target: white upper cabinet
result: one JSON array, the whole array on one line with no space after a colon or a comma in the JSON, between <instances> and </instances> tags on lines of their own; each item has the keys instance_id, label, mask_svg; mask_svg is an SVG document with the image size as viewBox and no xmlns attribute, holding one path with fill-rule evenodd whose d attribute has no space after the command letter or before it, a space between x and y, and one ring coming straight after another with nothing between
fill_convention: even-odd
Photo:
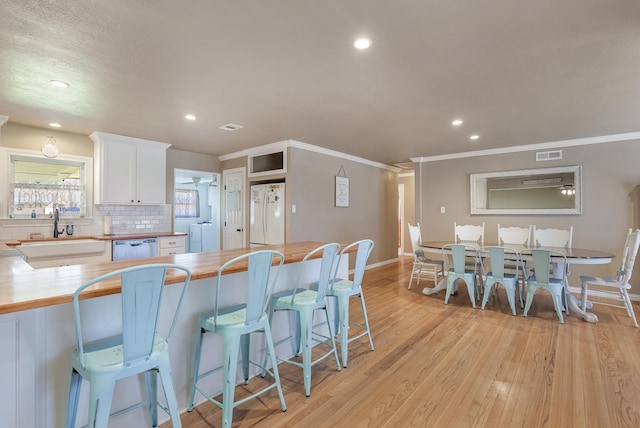
<instances>
[{"instance_id":1,"label":"white upper cabinet","mask_svg":"<svg viewBox=\"0 0 640 428\"><path fill-rule=\"evenodd\" d=\"M89 136L94 142L94 204L166 204L166 151L171 144L162 143L100 132L94 132Z\"/></svg>"}]
</instances>

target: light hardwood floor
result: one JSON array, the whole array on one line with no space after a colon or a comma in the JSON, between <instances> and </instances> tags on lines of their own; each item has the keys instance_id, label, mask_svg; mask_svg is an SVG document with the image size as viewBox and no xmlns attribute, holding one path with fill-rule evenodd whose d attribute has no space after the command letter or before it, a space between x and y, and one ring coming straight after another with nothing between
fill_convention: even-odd
<instances>
[{"instance_id":1,"label":"light hardwood floor","mask_svg":"<svg viewBox=\"0 0 640 428\"><path fill-rule=\"evenodd\" d=\"M412 261L407 257L400 262L366 271L364 288L375 347L372 353L365 338L351 344L349 350L349 367L338 372L329 359L313 367L311 397L305 397L301 369L285 364L279 365L288 410L283 413L280 409L277 393L273 391L235 408L233 425L239 427L410 427L640 427L640 330L633 327L624 310L600 306L594 308L600 319L599 324L589 324L574 316L566 317L564 326L559 323L549 296L545 291L538 291L528 318L523 318L521 309L512 317L503 288L485 310L471 308L465 286L445 305L443 292L433 296L422 296L423 284L406 289ZM190 428L221 427L221 410L207 402L181 417L183 425ZM237 397L258 388L263 380L258 377L236 389ZM361 316L353 298L352 318Z\"/></svg>"}]
</instances>

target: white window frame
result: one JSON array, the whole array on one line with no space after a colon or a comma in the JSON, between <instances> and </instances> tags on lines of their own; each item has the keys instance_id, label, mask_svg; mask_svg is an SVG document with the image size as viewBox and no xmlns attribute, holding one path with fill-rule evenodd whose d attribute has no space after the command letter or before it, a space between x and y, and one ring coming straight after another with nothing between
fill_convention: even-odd
<instances>
[{"instance_id":1,"label":"white window frame","mask_svg":"<svg viewBox=\"0 0 640 428\"><path fill-rule=\"evenodd\" d=\"M12 159L15 157L30 158L36 162L47 159L41 152L29 150L4 147L0 147L0 162L2 172L0 178L0 195L4 195L0 199L0 219L6 220L9 219L10 194L9 190L14 176ZM88 157L64 154L60 154L55 158L58 160L75 162L84 164L84 175L83 180L85 187L87 205L86 216L83 218L92 218L93 202L93 158Z\"/></svg>"}]
</instances>

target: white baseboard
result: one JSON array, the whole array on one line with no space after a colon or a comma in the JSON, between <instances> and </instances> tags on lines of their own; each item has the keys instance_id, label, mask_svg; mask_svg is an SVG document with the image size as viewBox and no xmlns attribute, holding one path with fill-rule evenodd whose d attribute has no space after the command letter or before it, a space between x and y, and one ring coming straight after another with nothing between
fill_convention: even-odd
<instances>
[{"instance_id":1,"label":"white baseboard","mask_svg":"<svg viewBox=\"0 0 640 428\"><path fill-rule=\"evenodd\" d=\"M375 268L389 264L395 263L399 261L399 258L393 258L395 259L391 259L384 261L372 264L366 266L365 270L369 270L370 269ZM354 273L354 269L352 269L347 273L352 274Z\"/></svg>"}]
</instances>

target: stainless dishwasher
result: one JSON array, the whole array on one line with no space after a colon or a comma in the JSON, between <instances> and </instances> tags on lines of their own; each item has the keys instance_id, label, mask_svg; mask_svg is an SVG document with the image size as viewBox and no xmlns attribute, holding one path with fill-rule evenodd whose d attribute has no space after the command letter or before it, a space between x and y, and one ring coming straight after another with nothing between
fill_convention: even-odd
<instances>
[{"instance_id":1,"label":"stainless dishwasher","mask_svg":"<svg viewBox=\"0 0 640 428\"><path fill-rule=\"evenodd\" d=\"M147 239L113 240L112 261L135 259L142 258L154 257L158 256L158 244L156 238L149 238Z\"/></svg>"}]
</instances>

